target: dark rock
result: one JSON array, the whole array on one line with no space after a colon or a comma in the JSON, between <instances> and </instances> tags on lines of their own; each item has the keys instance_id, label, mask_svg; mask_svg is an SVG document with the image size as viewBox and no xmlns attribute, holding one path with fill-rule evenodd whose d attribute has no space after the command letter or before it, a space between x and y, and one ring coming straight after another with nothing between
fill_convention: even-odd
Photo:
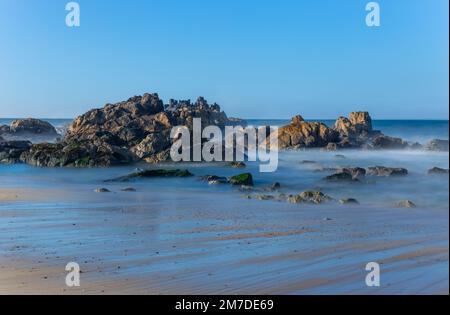
<instances>
[{"instance_id":1,"label":"dark rock","mask_svg":"<svg viewBox=\"0 0 450 315\"><path fill-rule=\"evenodd\" d=\"M309 160L304 160L300 162L302 163L300 164L315 164L318 162Z\"/></svg>"},{"instance_id":2,"label":"dark rock","mask_svg":"<svg viewBox=\"0 0 450 315\"><path fill-rule=\"evenodd\" d=\"M449 170L448 169L438 168L440 167L435 167L433 168L429 170L428 169L428 174L431 175L445 175L449 174Z\"/></svg>"},{"instance_id":3,"label":"dark rock","mask_svg":"<svg viewBox=\"0 0 450 315\"><path fill-rule=\"evenodd\" d=\"M357 181L363 178L366 174L366 170L362 168L356 167L354 168L344 168L342 169L338 172L329 176L325 177L326 180L331 181Z\"/></svg>"},{"instance_id":4,"label":"dark rock","mask_svg":"<svg viewBox=\"0 0 450 315\"><path fill-rule=\"evenodd\" d=\"M395 168L380 166L376 166L374 167L369 167L367 173L368 175L377 176L405 176L408 174L408 170L403 168Z\"/></svg>"},{"instance_id":5,"label":"dark rock","mask_svg":"<svg viewBox=\"0 0 450 315\"><path fill-rule=\"evenodd\" d=\"M237 175L230 178L229 182L233 185L238 185L253 186L253 179L252 174L248 173L244 173L244 174Z\"/></svg>"},{"instance_id":6,"label":"dark rock","mask_svg":"<svg viewBox=\"0 0 450 315\"><path fill-rule=\"evenodd\" d=\"M120 191L127 192L136 192L136 189L131 187L128 187L123 189Z\"/></svg>"},{"instance_id":7,"label":"dark rock","mask_svg":"<svg viewBox=\"0 0 450 315\"><path fill-rule=\"evenodd\" d=\"M96 191L94 192L101 193L108 193L111 191L105 188L98 188L94 190Z\"/></svg>"},{"instance_id":8,"label":"dark rock","mask_svg":"<svg viewBox=\"0 0 450 315\"><path fill-rule=\"evenodd\" d=\"M21 155L29 150L32 144L28 141L5 141L4 139L0 139L0 163L10 164L19 162Z\"/></svg>"},{"instance_id":9,"label":"dark rock","mask_svg":"<svg viewBox=\"0 0 450 315\"><path fill-rule=\"evenodd\" d=\"M339 203L344 204L351 204L358 205L359 203L356 199L352 198L344 198L339 200Z\"/></svg>"},{"instance_id":10,"label":"dark rock","mask_svg":"<svg viewBox=\"0 0 450 315\"><path fill-rule=\"evenodd\" d=\"M105 181L108 182L113 182L117 181L122 182L128 181L133 179L142 178L150 178L173 177L190 177L194 175L187 170L182 170L176 169L172 170L160 169L155 169L153 170L147 170L139 171L125 176Z\"/></svg>"},{"instance_id":11,"label":"dark rock","mask_svg":"<svg viewBox=\"0 0 450 315\"><path fill-rule=\"evenodd\" d=\"M385 135L379 135L372 139L372 143L371 144L374 150L375 149L404 149L408 147L408 143L405 141L399 138L390 137Z\"/></svg>"}]
</instances>

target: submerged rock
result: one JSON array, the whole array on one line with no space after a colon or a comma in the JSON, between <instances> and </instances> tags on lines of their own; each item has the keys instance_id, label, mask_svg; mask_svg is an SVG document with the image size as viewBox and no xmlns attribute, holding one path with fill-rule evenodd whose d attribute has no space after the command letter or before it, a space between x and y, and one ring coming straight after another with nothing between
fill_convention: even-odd
<instances>
[{"instance_id":1,"label":"submerged rock","mask_svg":"<svg viewBox=\"0 0 450 315\"><path fill-rule=\"evenodd\" d=\"M415 203L409 200L403 200L401 201L400 201L396 203L396 207L403 208L415 208L417 207Z\"/></svg>"},{"instance_id":2,"label":"submerged rock","mask_svg":"<svg viewBox=\"0 0 450 315\"><path fill-rule=\"evenodd\" d=\"M354 168L344 168L342 169L338 172L329 176L325 177L326 180L331 181L358 181L363 178L366 174L366 170L362 168L356 167Z\"/></svg>"},{"instance_id":3,"label":"submerged rock","mask_svg":"<svg viewBox=\"0 0 450 315\"><path fill-rule=\"evenodd\" d=\"M129 187L121 189L121 191L126 192L136 192L136 189L132 187Z\"/></svg>"},{"instance_id":4,"label":"submerged rock","mask_svg":"<svg viewBox=\"0 0 450 315\"><path fill-rule=\"evenodd\" d=\"M154 169L152 170L146 170L140 171L124 176L109 180L106 181L108 182L112 182L117 181L122 182L127 181L138 178L145 178L178 177L190 177L194 175L187 170L172 169L168 170L164 169Z\"/></svg>"},{"instance_id":5,"label":"submerged rock","mask_svg":"<svg viewBox=\"0 0 450 315\"><path fill-rule=\"evenodd\" d=\"M386 176L384 177L393 176L405 176L408 174L408 170L403 168L395 168L380 166L377 166L373 167L369 167L367 173L368 175L377 176Z\"/></svg>"},{"instance_id":6,"label":"submerged rock","mask_svg":"<svg viewBox=\"0 0 450 315\"><path fill-rule=\"evenodd\" d=\"M105 188L98 188L94 190L96 191L94 192L99 193L108 193L111 191Z\"/></svg>"},{"instance_id":7,"label":"submerged rock","mask_svg":"<svg viewBox=\"0 0 450 315\"><path fill-rule=\"evenodd\" d=\"M373 149L404 149L408 147L408 142L405 141L400 138L388 137L390 136L382 135L378 135L372 140L371 145Z\"/></svg>"},{"instance_id":8,"label":"submerged rock","mask_svg":"<svg viewBox=\"0 0 450 315\"><path fill-rule=\"evenodd\" d=\"M449 140L434 139L425 144L424 148L429 151L437 151L448 152L449 150Z\"/></svg>"},{"instance_id":9,"label":"submerged rock","mask_svg":"<svg viewBox=\"0 0 450 315\"><path fill-rule=\"evenodd\" d=\"M249 186L254 186L252 174L248 173L243 173L245 174L241 174L234 176L232 176L229 180L229 182L233 185L237 185L242 186L240 185Z\"/></svg>"},{"instance_id":10,"label":"submerged rock","mask_svg":"<svg viewBox=\"0 0 450 315\"><path fill-rule=\"evenodd\" d=\"M353 198L342 198L344 199L340 199L339 202L341 204L352 204L357 205L359 204L358 200L357 200Z\"/></svg>"},{"instance_id":11,"label":"submerged rock","mask_svg":"<svg viewBox=\"0 0 450 315\"><path fill-rule=\"evenodd\" d=\"M277 182L274 183L270 186L265 188L265 190L270 192L277 191L281 188L281 184Z\"/></svg>"},{"instance_id":12,"label":"submerged rock","mask_svg":"<svg viewBox=\"0 0 450 315\"><path fill-rule=\"evenodd\" d=\"M429 170L428 169L428 174L431 175L444 175L449 174L449 170L448 169L438 168L440 167L435 167L433 168Z\"/></svg>"}]
</instances>

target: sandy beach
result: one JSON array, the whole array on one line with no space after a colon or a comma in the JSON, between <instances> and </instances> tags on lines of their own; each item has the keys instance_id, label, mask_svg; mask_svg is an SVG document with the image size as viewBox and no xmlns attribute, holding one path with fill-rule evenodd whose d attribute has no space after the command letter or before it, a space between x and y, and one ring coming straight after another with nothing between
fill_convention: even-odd
<instances>
[{"instance_id":1,"label":"sandy beach","mask_svg":"<svg viewBox=\"0 0 450 315\"><path fill-rule=\"evenodd\" d=\"M165 205L144 191L127 194L114 193L115 207L105 203L111 196L96 196L98 202L87 206L72 207L78 198L89 198L90 193L64 195L55 188L51 204L36 200L30 205L30 196L47 195L49 190L2 191L3 200L0 219L1 256L0 261L0 294L330 294L448 294L448 209L388 209L339 206L300 206L272 201L264 202L226 196L230 202L211 205L211 194L194 193L173 195L170 204ZM381 287L371 289L365 285L365 265L373 260L381 265ZM65 265L73 260L81 266L81 287L71 289L65 285ZM71 203L70 207L54 206Z\"/></svg>"}]
</instances>

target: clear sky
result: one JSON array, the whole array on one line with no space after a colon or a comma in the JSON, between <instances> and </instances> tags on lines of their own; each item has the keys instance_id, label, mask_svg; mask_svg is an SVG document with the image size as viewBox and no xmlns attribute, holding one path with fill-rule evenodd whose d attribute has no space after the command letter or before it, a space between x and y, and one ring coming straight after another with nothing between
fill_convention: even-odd
<instances>
[{"instance_id":1,"label":"clear sky","mask_svg":"<svg viewBox=\"0 0 450 315\"><path fill-rule=\"evenodd\" d=\"M332 118L356 110L367 110L377 119L448 119L449 81L448 0L379 0L381 11L381 27L368 29L365 22L367 0L190 0L77 0L81 8L81 27L69 29L65 23L67 0L0 0L0 117L26 117L71 118L90 109L146 92L157 92L166 101L170 98L195 100L200 94L212 102L218 102L228 115L249 118L287 118L300 113L306 118Z\"/></svg>"}]
</instances>

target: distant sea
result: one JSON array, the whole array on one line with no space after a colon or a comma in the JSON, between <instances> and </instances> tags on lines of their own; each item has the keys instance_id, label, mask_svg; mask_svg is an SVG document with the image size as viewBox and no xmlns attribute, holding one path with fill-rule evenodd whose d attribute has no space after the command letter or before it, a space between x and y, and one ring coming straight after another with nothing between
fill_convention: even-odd
<instances>
[{"instance_id":1,"label":"distant sea","mask_svg":"<svg viewBox=\"0 0 450 315\"><path fill-rule=\"evenodd\" d=\"M374 120L373 125L374 129L382 131L386 135L403 138L408 141L423 143L435 138L444 139L449 140L449 120ZM247 119L248 125L262 126L266 125L277 126L282 126L287 124L291 121L288 119L284 120L280 119ZM54 125L59 133L64 133L67 128L72 121L72 119L42 119ZM0 125L10 124L10 122L17 118L0 118ZM328 126L333 126L336 120L317 120L324 123Z\"/></svg>"}]
</instances>

